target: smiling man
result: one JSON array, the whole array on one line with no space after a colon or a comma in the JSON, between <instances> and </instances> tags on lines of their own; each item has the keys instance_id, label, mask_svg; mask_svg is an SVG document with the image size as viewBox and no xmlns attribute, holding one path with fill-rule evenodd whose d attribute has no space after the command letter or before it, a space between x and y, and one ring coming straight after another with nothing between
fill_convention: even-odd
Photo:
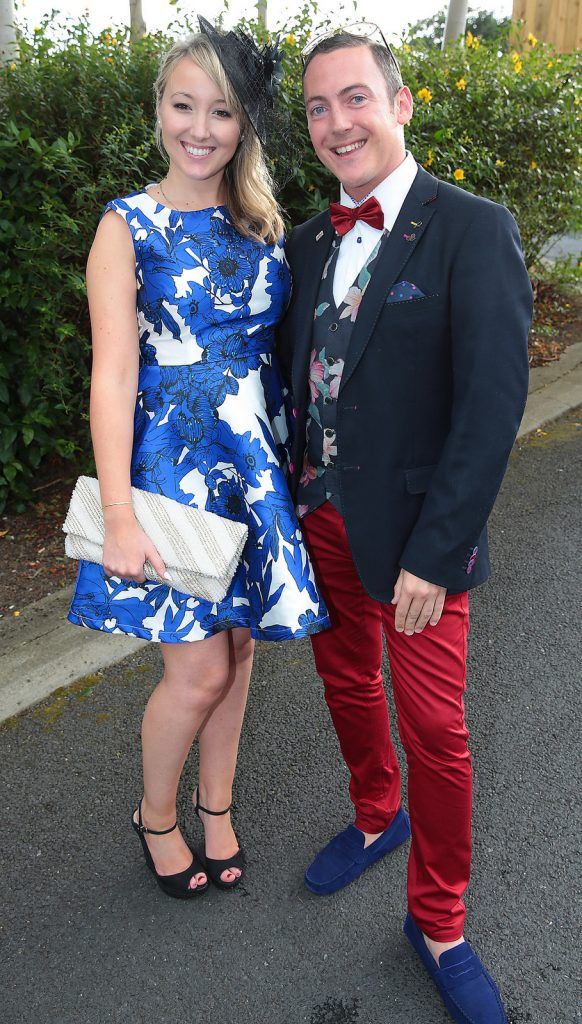
<instances>
[{"instance_id":1,"label":"smiling man","mask_svg":"<svg viewBox=\"0 0 582 1024\"><path fill-rule=\"evenodd\" d=\"M506 1020L498 990L464 937L464 893L469 880L471 852L471 766L463 701L469 621L468 590L485 581L490 573L486 527L525 405L528 374L527 337L532 311L532 293L514 220L505 208L438 180L419 167L405 147L404 128L412 116L413 100L388 45L353 29L321 38L305 57L304 94L309 131L316 154L340 182L340 202L292 231L286 251L294 279L293 298L280 333L280 355L294 394L296 425L291 481L307 543L334 626L312 638L315 660L350 778L356 820L321 849L305 874L307 888L320 895L339 890L411 836L405 933L436 984L453 1019L464 1024L499 1024ZM399 767L391 739L381 669L383 633L387 643L399 730L407 757L410 822L402 807Z\"/></svg>"}]
</instances>

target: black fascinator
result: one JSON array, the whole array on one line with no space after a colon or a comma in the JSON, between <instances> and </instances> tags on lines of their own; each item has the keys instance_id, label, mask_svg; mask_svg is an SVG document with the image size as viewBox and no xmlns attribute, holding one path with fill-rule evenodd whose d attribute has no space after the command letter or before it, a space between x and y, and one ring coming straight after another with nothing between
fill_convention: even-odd
<instances>
[{"instance_id":1,"label":"black fascinator","mask_svg":"<svg viewBox=\"0 0 582 1024\"><path fill-rule=\"evenodd\" d=\"M281 190L294 174L299 154L299 141L292 138L291 119L283 110L277 109L275 102L282 75L281 51L278 45L278 39L273 43L259 47L253 38L240 30L219 31L199 14L198 19L201 31L206 37L217 55L233 89L261 143L277 192Z\"/></svg>"}]
</instances>

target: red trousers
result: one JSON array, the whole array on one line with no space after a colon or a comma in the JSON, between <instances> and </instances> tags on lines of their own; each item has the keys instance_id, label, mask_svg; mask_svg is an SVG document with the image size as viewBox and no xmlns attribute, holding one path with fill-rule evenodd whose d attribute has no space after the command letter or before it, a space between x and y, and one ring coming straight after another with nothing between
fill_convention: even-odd
<instances>
[{"instance_id":1,"label":"red trousers","mask_svg":"<svg viewBox=\"0 0 582 1024\"><path fill-rule=\"evenodd\" d=\"M324 683L326 699L350 775L350 795L356 809L356 827L371 834L384 831L401 804L401 780L396 754L391 740L387 705L381 672L383 632L386 638L399 731L408 763L408 797L412 836L408 870L408 903L411 914L425 934L438 941L450 941L461 936L466 912L462 896L468 884L470 871L472 773L463 701L466 679L466 657L469 622L467 593L448 595L438 626L427 625L422 633L411 636L396 632L394 622L395 606L376 601L368 595L359 579L349 547L343 519L329 501L302 520L304 537L334 626L311 637L317 670Z\"/></svg>"}]
</instances>

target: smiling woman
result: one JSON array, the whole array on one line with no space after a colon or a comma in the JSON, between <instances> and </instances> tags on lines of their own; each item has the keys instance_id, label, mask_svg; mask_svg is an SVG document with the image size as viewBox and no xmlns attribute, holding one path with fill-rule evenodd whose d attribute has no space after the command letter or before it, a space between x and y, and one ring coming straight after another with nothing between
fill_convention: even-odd
<instances>
[{"instance_id":1,"label":"smiling woman","mask_svg":"<svg viewBox=\"0 0 582 1024\"><path fill-rule=\"evenodd\" d=\"M157 112L156 136L159 148L169 161L170 167L159 191L161 200L188 210L188 192L194 180L198 185L198 196L213 193L219 175L224 198L234 224L241 233L270 242L277 242L283 232L283 222L273 194L272 182L265 163L260 141L209 40L202 35L176 43L163 59L154 87Z\"/></svg>"},{"instance_id":2,"label":"smiling woman","mask_svg":"<svg viewBox=\"0 0 582 1024\"><path fill-rule=\"evenodd\" d=\"M88 260L87 281L93 339L91 426L105 525L102 564L81 561L69 618L75 624L105 632L128 634L161 643L165 673L147 705L142 725L144 794L131 819L148 865L164 893L185 899L206 891L209 878L220 888L234 888L243 877L244 859L228 814L253 655L254 638L280 642L327 628L330 622L316 585L286 482L289 429L286 403L274 348L274 331L289 301L290 277L282 246L282 220L264 160L261 110L272 109L276 61L270 48L262 51L250 40L232 32L221 36L201 18L202 33L174 46L162 63L156 85L159 142L169 162L164 180L107 203ZM182 593L133 513L132 486L167 498L246 525L249 535L228 591L218 602ZM193 808L205 827L205 856L202 864L192 853L176 825L176 790L185 759L196 734L200 743L200 777ZM248 108L224 70L217 51L229 50L235 68L244 58L256 81L253 106ZM144 580L144 561L154 564L158 582Z\"/></svg>"}]
</instances>

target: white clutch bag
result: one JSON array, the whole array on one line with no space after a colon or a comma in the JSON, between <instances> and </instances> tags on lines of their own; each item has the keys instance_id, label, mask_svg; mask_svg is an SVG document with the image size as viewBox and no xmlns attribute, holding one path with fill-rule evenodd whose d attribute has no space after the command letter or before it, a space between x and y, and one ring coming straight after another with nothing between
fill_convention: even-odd
<instances>
[{"instance_id":1,"label":"white clutch bag","mask_svg":"<svg viewBox=\"0 0 582 1024\"><path fill-rule=\"evenodd\" d=\"M165 496L132 487L133 508L137 520L159 552L172 578L170 585L182 593L215 602L224 598L239 563L248 534L248 528L245 524L225 519L213 513L183 504ZM104 523L98 479L80 476L75 486L63 529L65 533L65 551L68 557L103 564ZM144 574L147 580L168 584L167 580L162 579L150 563L145 561Z\"/></svg>"}]
</instances>

